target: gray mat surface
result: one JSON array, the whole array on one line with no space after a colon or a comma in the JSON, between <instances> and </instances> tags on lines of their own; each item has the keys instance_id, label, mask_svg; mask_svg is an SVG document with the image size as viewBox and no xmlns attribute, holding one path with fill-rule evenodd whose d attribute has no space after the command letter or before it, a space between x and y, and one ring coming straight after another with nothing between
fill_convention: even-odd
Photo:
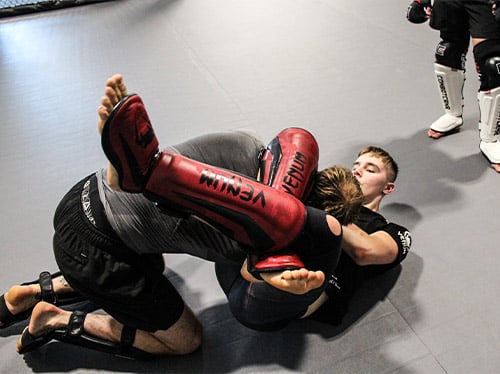
<instances>
[{"instance_id":1,"label":"gray mat surface","mask_svg":"<svg viewBox=\"0 0 500 374\"><path fill-rule=\"evenodd\" d=\"M0 169L0 232L1 242L0 289L35 278L40 270L56 270L51 248L52 216L59 199L77 180L106 164L96 129L96 111L106 78L117 71L123 74L130 89L142 95L162 144L175 143L209 131L242 128L253 129L267 140L284 127L297 125L309 128L320 141L321 167L334 163L350 165L357 149L371 143L388 149L399 162L401 170L396 192L386 200L381 212L412 229L414 242L411 253L401 268L360 291L343 325L336 328L304 320L276 333L260 333L243 328L232 318L214 276L213 265L184 255L167 255L168 274L205 325L204 348L192 355L139 363L54 342L29 355L16 355L15 346L22 324L0 332L0 373L49 372L240 372L373 373L498 373L500 369L499 256L498 193L500 176L490 169L478 149L476 90L478 83L470 54L465 92L465 126L461 132L436 142L426 137L427 126L442 113L433 76L433 53L439 36L426 25L411 25L405 20L406 1L260 0L125 1L121 0L0 20Z\"/></svg>"}]
</instances>

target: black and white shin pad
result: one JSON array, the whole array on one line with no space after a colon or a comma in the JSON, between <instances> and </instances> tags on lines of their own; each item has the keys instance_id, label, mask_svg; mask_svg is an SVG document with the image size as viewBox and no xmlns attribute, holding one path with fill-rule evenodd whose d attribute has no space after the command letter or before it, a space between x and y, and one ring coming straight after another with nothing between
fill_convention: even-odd
<instances>
[{"instance_id":1,"label":"black and white shin pad","mask_svg":"<svg viewBox=\"0 0 500 374\"><path fill-rule=\"evenodd\" d=\"M491 90L485 91L480 91L478 94L478 99L480 111L480 122L479 126L480 136L480 150L491 163L500 163L500 86Z\"/></svg>"}]
</instances>

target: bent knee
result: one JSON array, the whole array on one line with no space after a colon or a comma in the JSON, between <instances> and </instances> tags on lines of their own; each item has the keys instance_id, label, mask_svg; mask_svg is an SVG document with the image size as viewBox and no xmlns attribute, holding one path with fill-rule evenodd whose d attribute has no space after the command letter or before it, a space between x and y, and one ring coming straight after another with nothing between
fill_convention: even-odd
<instances>
[{"instance_id":1,"label":"bent knee","mask_svg":"<svg viewBox=\"0 0 500 374\"><path fill-rule=\"evenodd\" d=\"M197 350L201 346L203 337L203 331L202 324L186 304L184 310L178 321L176 322L166 330L158 331L154 333L155 336L163 345L161 354L168 355L183 355L191 353Z\"/></svg>"},{"instance_id":2,"label":"bent knee","mask_svg":"<svg viewBox=\"0 0 500 374\"><path fill-rule=\"evenodd\" d=\"M183 355L192 353L198 349L199 349L202 343L203 337L203 329L201 324L197 319L196 321L189 331L186 332L186 337L185 335L183 340L181 337L180 345L175 350L177 355Z\"/></svg>"}]
</instances>

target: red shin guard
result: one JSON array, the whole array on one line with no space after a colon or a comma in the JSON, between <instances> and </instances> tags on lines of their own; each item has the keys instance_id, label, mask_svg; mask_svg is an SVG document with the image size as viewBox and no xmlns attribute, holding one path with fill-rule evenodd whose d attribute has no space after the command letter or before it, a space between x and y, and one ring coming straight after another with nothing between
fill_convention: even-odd
<instances>
[{"instance_id":1,"label":"red shin guard","mask_svg":"<svg viewBox=\"0 0 500 374\"><path fill-rule=\"evenodd\" d=\"M279 133L268 145L261 158L259 173L259 180L276 189L293 195L303 201L311 191L314 181L314 177L318 167L319 149L318 145L312 134L302 128L287 128ZM270 256L260 255L249 255L247 259L248 271L255 277L261 279L259 272L273 272L303 268L304 264L295 253L285 252L281 254L274 254Z\"/></svg>"},{"instance_id":2,"label":"red shin guard","mask_svg":"<svg viewBox=\"0 0 500 374\"><path fill-rule=\"evenodd\" d=\"M299 128L287 128L282 131L269 143L260 160L259 177L259 181L273 187L278 190L286 192L293 195L300 200L306 199L312 188L315 174L318 168L319 148L314 136L306 130Z\"/></svg>"},{"instance_id":3,"label":"red shin guard","mask_svg":"<svg viewBox=\"0 0 500 374\"><path fill-rule=\"evenodd\" d=\"M198 216L256 253L271 252L287 247L300 233L306 220L306 211L304 205L295 197L236 173L201 163L171 152L158 152L158 142L141 99L136 95L129 95L120 101L105 122L102 134L102 147L109 160L118 172L120 187L126 192L141 192L150 199L169 209Z\"/></svg>"},{"instance_id":4,"label":"red shin guard","mask_svg":"<svg viewBox=\"0 0 500 374\"><path fill-rule=\"evenodd\" d=\"M259 253L276 251L289 245L300 233L305 222L306 213L304 205L296 198L234 172L215 167L195 161L178 154L166 151L161 154L152 171L143 193L150 199L170 208L198 216L243 245L248 246L250 251L254 251Z\"/></svg>"},{"instance_id":5,"label":"red shin guard","mask_svg":"<svg viewBox=\"0 0 500 374\"><path fill-rule=\"evenodd\" d=\"M159 151L159 144L142 101L138 95L132 94L122 99L115 107L110 114L104 125L101 137L102 147L108 159L118 172L120 188L127 192L142 192L150 170L155 161Z\"/></svg>"},{"instance_id":6,"label":"red shin guard","mask_svg":"<svg viewBox=\"0 0 500 374\"><path fill-rule=\"evenodd\" d=\"M297 254L293 253L287 253L286 250L274 255L247 255L247 269L249 273L251 273L254 278L263 280L259 273L280 272L287 270L294 270L304 268L304 264Z\"/></svg>"}]
</instances>

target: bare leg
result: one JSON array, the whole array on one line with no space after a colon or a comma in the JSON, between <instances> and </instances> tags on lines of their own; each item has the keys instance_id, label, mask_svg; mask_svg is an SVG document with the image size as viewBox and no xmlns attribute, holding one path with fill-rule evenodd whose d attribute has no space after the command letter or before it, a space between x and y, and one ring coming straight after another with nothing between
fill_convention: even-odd
<instances>
[{"instance_id":1,"label":"bare leg","mask_svg":"<svg viewBox=\"0 0 500 374\"><path fill-rule=\"evenodd\" d=\"M40 286L37 282L36 284L24 285L17 285L13 286L5 293L4 297L7 308L13 315L21 313L33 307L38 301L39 303L41 291ZM53 279L54 292L57 294L74 291L66 281L62 275ZM0 321L0 327L4 324Z\"/></svg>"},{"instance_id":2,"label":"bare leg","mask_svg":"<svg viewBox=\"0 0 500 374\"><path fill-rule=\"evenodd\" d=\"M105 94L101 99L101 105L98 109L98 128L99 134L101 134L106 120L116 104L127 95L127 88L123 81L123 77L119 74L115 74L106 81ZM114 167L108 162L107 173L107 180L109 185L115 190L119 191L118 175Z\"/></svg>"},{"instance_id":3,"label":"bare leg","mask_svg":"<svg viewBox=\"0 0 500 374\"><path fill-rule=\"evenodd\" d=\"M200 346L202 337L202 328L200 323L189 308L186 305L183 313L177 322L166 330L160 330L153 333L137 330L136 336L133 345L134 347L153 354L164 355L178 355L191 353ZM34 308L28 328L28 332L34 336L39 336L51 330L61 328L66 328L72 312L66 311L48 303L40 302ZM89 313L86 317L84 323L84 328L85 332L96 337L109 341L119 343L123 326L111 316L99 314ZM17 345L18 352L21 347L21 339L19 339Z\"/></svg>"}]
</instances>

